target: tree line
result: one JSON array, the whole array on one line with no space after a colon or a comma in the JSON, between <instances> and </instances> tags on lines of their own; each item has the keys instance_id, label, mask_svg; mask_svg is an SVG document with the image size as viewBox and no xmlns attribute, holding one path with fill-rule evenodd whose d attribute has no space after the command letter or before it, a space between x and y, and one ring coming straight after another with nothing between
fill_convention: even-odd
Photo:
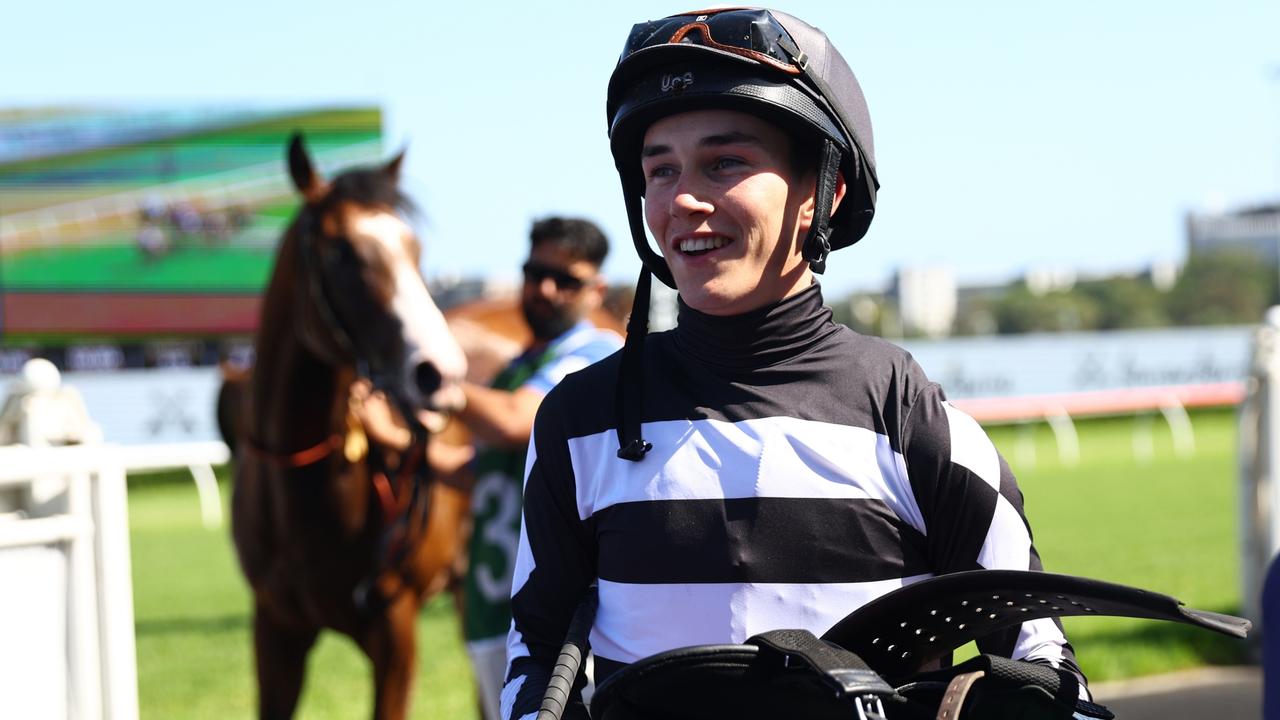
<instances>
[{"instance_id":1,"label":"tree line","mask_svg":"<svg viewBox=\"0 0 1280 720\"><path fill-rule=\"evenodd\" d=\"M1159 327L1257 323L1269 307L1280 303L1280 275L1275 264L1250 253L1218 252L1191 255L1172 286L1162 290L1149 277L1125 275L1080 280L1066 288L1036 292L1022 280L993 291L961 299L952 329L952 335L1011 334L1038 332L1106 330ZM910 328L903 328L891 299L860 295L834 306L836 319L862 332L891 336L912 335Z\"/></svg>"}]
</instances>

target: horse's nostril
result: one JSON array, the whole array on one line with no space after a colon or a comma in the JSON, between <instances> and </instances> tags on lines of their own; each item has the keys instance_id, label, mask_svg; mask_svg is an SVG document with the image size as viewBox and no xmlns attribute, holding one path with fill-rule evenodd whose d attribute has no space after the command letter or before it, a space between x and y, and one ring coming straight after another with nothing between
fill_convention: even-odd
<instances>
[{"instance_id":1,"label":"horse's nostril","mask_svg":"<svg viewBox=\"0 0 1280 720\"><path fill-rule=\"evenodd\" d=\"M441 374L434 364L427 362L422 362L417 365L414 372L414 379L417 387L422 395L428 396L440 389L443 379Z\"/></svg>"}]
</instances>

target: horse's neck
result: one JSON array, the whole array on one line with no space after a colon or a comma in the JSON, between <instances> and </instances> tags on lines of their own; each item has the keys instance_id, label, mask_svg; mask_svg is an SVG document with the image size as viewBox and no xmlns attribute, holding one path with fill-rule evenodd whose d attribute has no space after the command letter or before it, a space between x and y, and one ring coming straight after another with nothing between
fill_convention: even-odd
<instances>
[{"instance_id":1,"label":"horse's neck","mask_svg":"<svg viewBox=\"0 0 1280 720\"><path fill-rule=\"evenodd\" d=\"M322 360L305 346L299 337L293 296L296 289L286 263L278 262L275 274L264 296L263 316L259 332L250 396L250 421L254 437L275 449L288 450L320 442L341 430L347 396L352 378L351 374ZM288 257L282 249L281 259Z\"/></svg>"},{"instance_id":2,"label":"horse's neck","mask_svg":"<svg viewBox=\"0 0 1280 720\"><path fill-rule=\"evenodd\" d=\"M295 449L301 444L314 445L341 429L341 417L338 413L339 397L344 399L349 391L350 375L319 360L290 334L265 354L259 353L253 381L251 417L260 439L282 450Z\"/></svg>"}]
</instances>

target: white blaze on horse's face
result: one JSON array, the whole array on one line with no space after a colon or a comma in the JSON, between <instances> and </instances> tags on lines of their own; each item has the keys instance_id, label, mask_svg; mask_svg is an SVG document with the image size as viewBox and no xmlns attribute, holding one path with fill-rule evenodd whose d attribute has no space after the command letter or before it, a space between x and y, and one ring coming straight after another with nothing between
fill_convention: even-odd
<instances>
[{"instance_id":1,"label":"white blaze on horse's face","mask_svg":"<svg viewBox=\"0 0 1280 720\"><path fill-rule=\"evenodd\" d=\"M460 383L466 372L465 356L449 330L442 314L430 296L418 265L418 244L410 227L399 217L390 213L360 212L349 216L349 231L353 237L360 236L376 240L383 252L392 282L388 310L400 321L405 349L404 382L410 392L418 395L419 404L424 407L442 410L457 409L463 402ZM433 371L439 374L438 385L431 375Z\"/></svg>"}]
</instances>

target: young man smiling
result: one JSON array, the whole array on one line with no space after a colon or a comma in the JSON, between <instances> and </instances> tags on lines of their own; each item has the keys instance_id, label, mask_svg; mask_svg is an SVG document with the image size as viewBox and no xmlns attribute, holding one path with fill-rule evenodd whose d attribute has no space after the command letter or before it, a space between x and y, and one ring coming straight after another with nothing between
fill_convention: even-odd
<instances>
[{"instance_id":1,"label":"young man smiling","mask_svg":"<svg viewBox=\"0 0 1280 720\"><path fill-rule=\"evenodd\" d=\"M877 183L869 117L858 82L823 32L781 12L736 9L675 16L635 26L611 79L608 100L611 146L621 178L635 246L645 264L625 350L568 378L546 397L536 419L527 467L524 516L514 584L503 717L533 717L575 608L591 583L598 583L599 609L590 634L598 683L628 663L675 647L738 642L766 630L798 627L820 635L849 613L886 592L934 575L979 568L1040 569L1014 477L978 425L952 405L903 350L833 323L813 274L824 269L829 251L851 245L865 234L874 213ZM1077 671L1059 624L1043 619L980 640L981 650ZM645 337L644 314L650 272L680 291L679 322L674 330ZM584 716L579 703L565 717ZM645 223L659 248L650 248Z\"/></svg>"}]
</instances>

